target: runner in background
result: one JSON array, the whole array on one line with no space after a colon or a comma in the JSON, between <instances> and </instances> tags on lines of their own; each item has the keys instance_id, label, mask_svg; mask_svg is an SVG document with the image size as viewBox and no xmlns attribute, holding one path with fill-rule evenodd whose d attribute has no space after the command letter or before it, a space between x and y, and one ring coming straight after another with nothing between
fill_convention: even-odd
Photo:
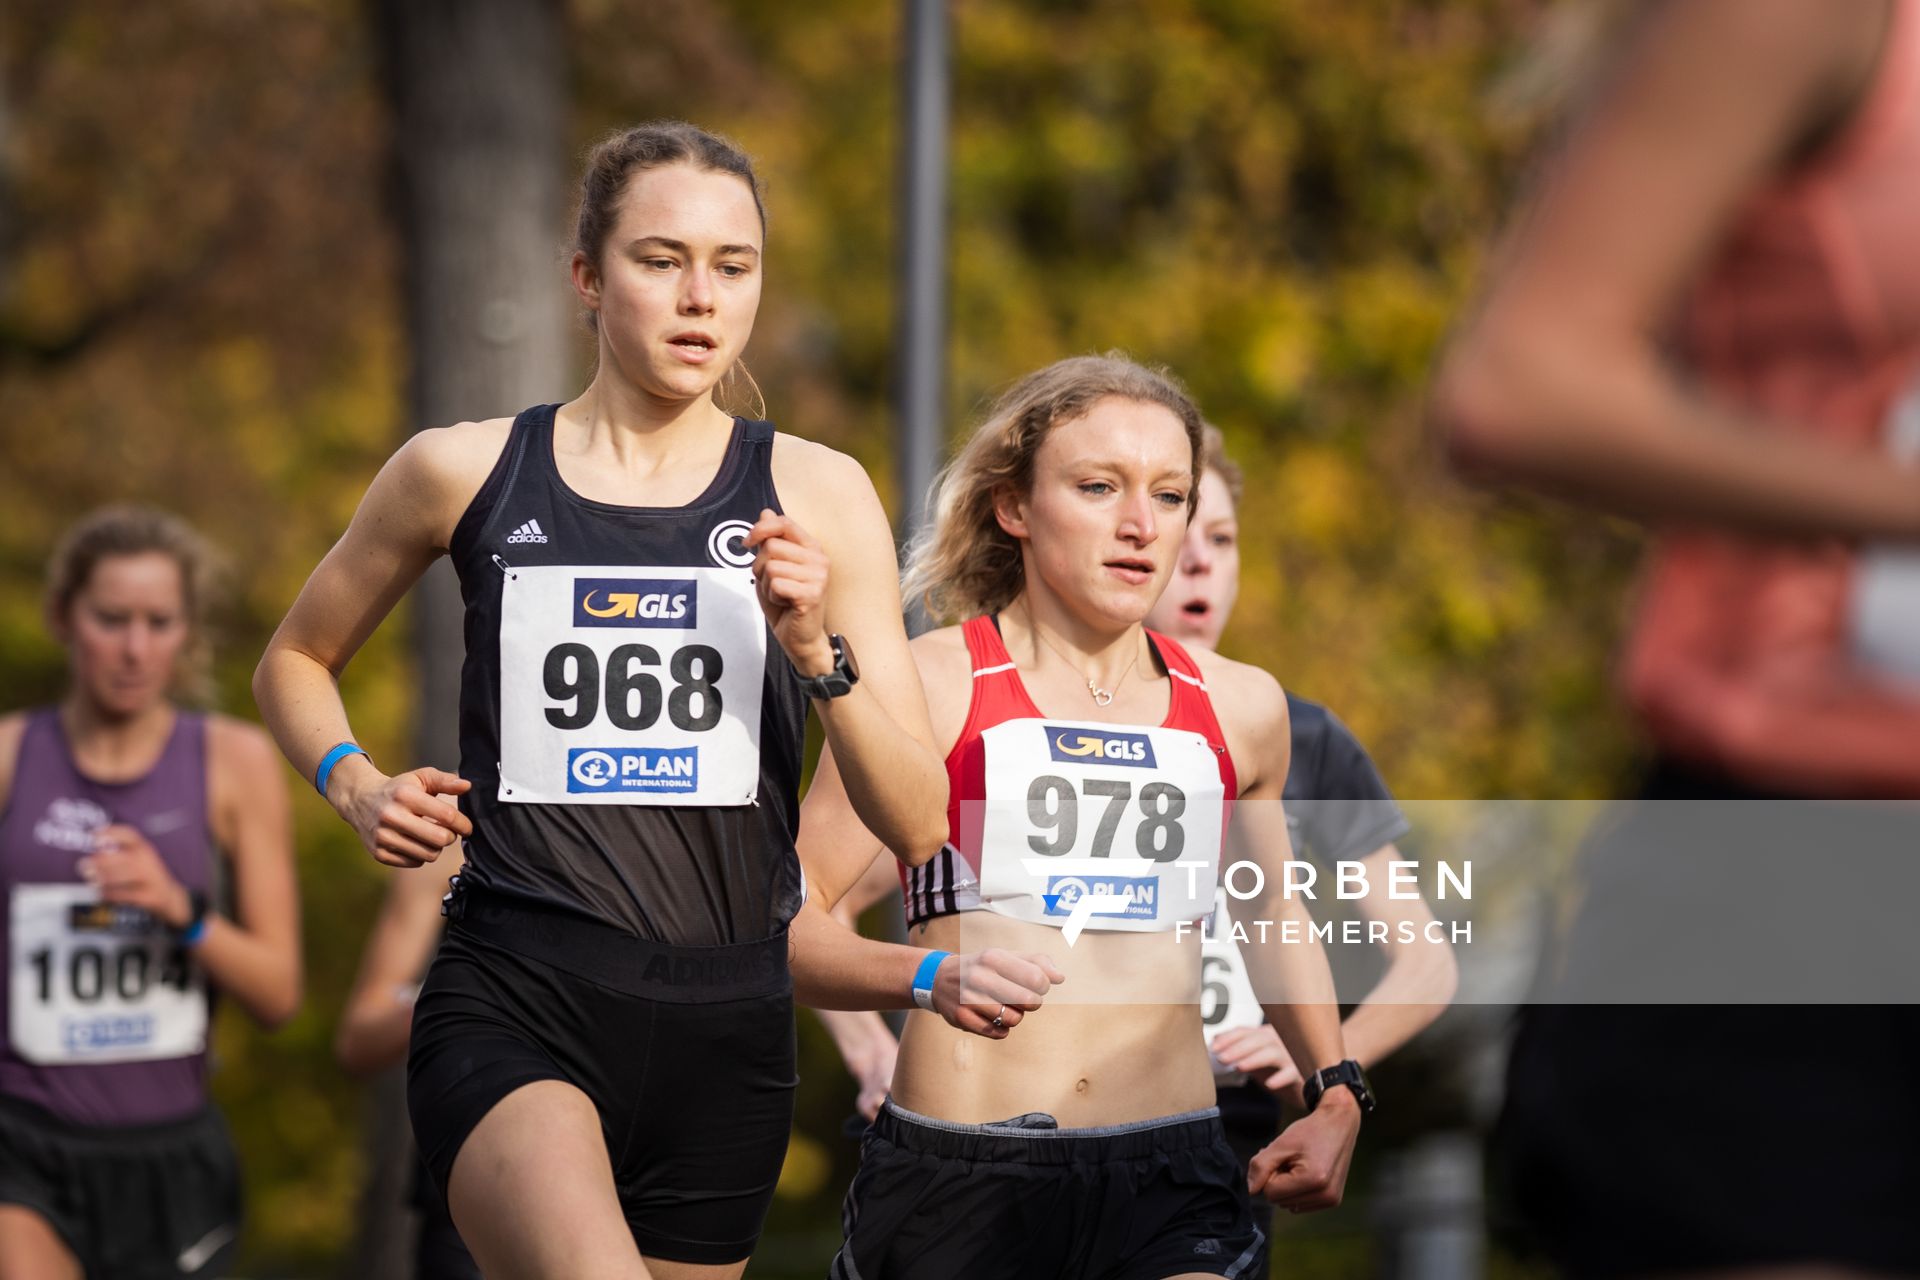
<instances>
[{"instance_id":1,"label":"runner in background","mask_svg":"<svg viewBox=\"0 0 1920 1280\"><path fill-rule=\"evenodd\" d=\"M1622 20L1565 62L1584 70L1582 100L1540 183L1516 209L1481 298L1442 360L1433 394L1433 421L1458 461L1479 475L1568 496L1656 526L1622 671L1656 754L1636 804L1625 804L1583 859L1580 908L1553 983L1525 1013L1512 1061L1502 1142L1517 1199L1552 1253L1574 1276L1915 1274L1920 1271L1920 1120L1908 1084L1920 1047L1910 983L1915 829L1903 806L1819 804L1819 798L1920 797L1920 574L1920 248L1920 4L1910 0L1700 0L1591 7Z\"/></svg>"},{"instance_id":2,"label":"runner in background","mask_svg":"<svg viewBox=\"0 0 1920 1280\"><path fill-rule=\"evenodd\" d=\"M184 709L175 698L205 696L209 550L181 520L146 508L109 508L86 517L64 537L48 571L48 622L68 652L70 690L58 705L0 717L0 948L9 969L0 999L0 1276L42 1280L223 1275L240 1234L240 1175L225 1124L209 1102L207 1076L212 997L219 992L268 1029L289 1020L301 1001L299 926L288 799L281 766L264 732L237 719Z\"/></svg>"},{"instance_id":3,"label":"runner in background","mask_svg":"<svg viewBox=\"0 0 1920 1280\"><path fill-rule=\"evenodd\" d=\"M1348 1053L1369 1071L1438 1018L1456 989L1457 966L1449 943L1428 941L1422 929L1434 919L1423 899L1401 900L1389 895L1389 865L1402 856L1395 844L1410 828L1363 746L1330 710L1288 690L1293 753L1283 795L1294 850L1319 864L1321 885L1333 884L1337 863L1361 862L1368 891L1352 902L1363 920L1385 925L1384 972L1341 1026ZM1265 1019L1246 976L1246 962L1233 938L1223 888L1203 955L1203 1020L1216 1069L1217 1098L1229 1141L1243 1162L1249 1162L1280 1126L1282 1098L1298 1111L1301 1079L1277 1033ZM1226 455L1220 430L1207 425L1198 503L1188 526L1172 580L1147 618L1147 626L1197 649L1216 649L1237 597L1240 563L1238 515L1245 481L1238 466ZM1271 1249L1273 1205L1255 1197L1254 1213ZM1268 1275L1268 1256L1264 1251L1248 1274Z\"/></svg>"},{"instance_id":4,"label":"runner in background","mask_svg":"<svg viewBox=\"0 0 1920 1280\"><path fill-rule=\"evenodd\" d=\"M393 875L340 1020L335 1043L336 1056L347 1072L367 1077L406 1060L414 1005L425 973L444 932L443 900L464 859L458 845L451 847L432 868L413 875ZM416 1175L410 1180L410 1200L419 1217L414 1254L414 1280L479 1280L480 1273L452 1221L445 1198L415 1154Z\"/></svg>"}]
</instances>

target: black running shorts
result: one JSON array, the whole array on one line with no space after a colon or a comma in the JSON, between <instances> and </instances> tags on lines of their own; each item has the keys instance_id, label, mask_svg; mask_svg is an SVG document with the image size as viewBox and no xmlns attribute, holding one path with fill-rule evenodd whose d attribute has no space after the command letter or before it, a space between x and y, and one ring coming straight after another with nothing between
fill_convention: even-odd
<instances>
[{"instance_id":1,"label":"black running shorts","mask_svg":"<svg viewBox=\"0 0 1920 1280\"><path fill-rule=\"evenodd\" d=\"M69 1124L30 1104L0 1096L0 1203L32 1209L48 1222L77 1257L90 1280L175 1280L223 1275L236 1249L240 1224L240 1189L237 1162L225 1123L213 1108L177 1122L134 1127L90 1128Z\"/></svg>"},{"instance_id":2,"label":"black running shorts","mask_svg":"<svg viewBox=\"0 0 1920 1280\"><path fill-rule=\"evenodd\" d=\"M794 1015L785 935L736 946L680 947L650 942L576 917L533 910L470 889L455 896L450 926L416 1003L408 1065L409 1110L418 1146L443 1195L462 1143L491 1108L510 1092L537 1080L560 1080L578 1087L597 1108L621 1204L641 1253L666 1260L711 1264L735 1263L751 1254L769 1207L786 1151L797 1081Z\"/></svg>"},{"instance_id":3,"label":"black running shorts","mask_svg":"<svg viewBox=\"0 0 1920 1280\"><path fill-rule=\"evenodd\" d=\"M843 1207L844 1245L830 1267L829 1280L1153 1280L1190 1273L1245 1278L1263 1240L1251 1222L1240 1164L1228 1147L1214 1108L1125 1125L1061 1130L1049 1115L1038 1113L984 1125L956 1124L909 1112L888 1101L863 1140L861 1164Z\"/></svg>"},{"instance_id":4,"label":"black running shorts","mask_svg":"<svg viewBox=\"0 0 1920 1280\"><path fill-rule=\"evenodd\" d=\"M1261 1083L1247 1082L1217 1088L1217 1100L1224 1132L1244 1175L1254 1156L1274 1141L1280 1131L1282 1115L1278 1097ZM1265 1278L1269 1273L1275 1205L1263 1197L1249 1197L1253 1221L1265 1239L1246 1275Z\"/></svg>"},{"instance_id":5,"label":"black running shorts","mask_svg":"<svg viewBox=\"0 0 1920 1280\"><path fill-rule=\"evenodd\" d=\"M1625 805L1582 852L1581 912L1554 970L1583 999L1592 992L1576 984L1689 982L1709 963L1735 974L1769 974L1754 990L1790 989L1795 968L1856 964L1862 1003L1536 1003L1524 1008L1510 1063L1503 1114L1494 1135L1495 1181L1528 1235L1573 1280L1617 1280L1648 1275L1826 1267L1877 1275L1920 1276L1920 1094L1910 1087L1920 1055L1920 1004L1867 1002L1906 972L1878 962L1910 940L1920 826L1909 807L1768 805L1771 796L1673 761L1661 761L1644 783L1645 804ZM1713 956L1699 954L1699 920L1725 918ZM1859 951L1849 958L1830 945L1849 923Z\"/></svg>"}]
</instances>

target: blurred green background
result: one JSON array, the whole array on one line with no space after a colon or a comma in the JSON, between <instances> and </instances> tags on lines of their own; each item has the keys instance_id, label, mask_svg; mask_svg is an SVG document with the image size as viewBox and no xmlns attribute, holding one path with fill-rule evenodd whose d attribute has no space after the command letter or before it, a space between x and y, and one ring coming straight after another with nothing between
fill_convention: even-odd
<instances>
[{"instance_id":1,"label":"blurred green background","mask_svg":"<svg viewBox=\"0 0 1920 1280\"><path fill-rule=\"evenodd\" d=\"M1420 431L1421 388L1431 357L1468 293L1530 139L1489 109L1489 90L1533 34L1535 0L1116 0L1081 4L962 0L954 4L949 430L962 433L999 386L1056 356L1117 346L1186 378L1247 471L1242 602L1224 648L1338 710L1406 797L1606 795L1631 769L1632 739L1610 693L1608 667L1635 542L1622 528L1468 495L1443 475ZM12 0L0 16L0 661L0 705L56 698L63 658L41 624L41 568L58 529L102 500L153 500L187 515L228 551L231 573L219 634L221 707L253 717L247 681L265 637L405 432L407 355L388 120L368 6L343 0L176 0L163 6ZM771 219L766 295L749 359L777 423L860 457L897 512L890 440L899 11L875 0L726 4L576 0L566 8L573 143L647 117L680 116L740 139L763 166ZM305 1012L274 1037L229 1017L220 1027L218 1089L243 1148L251 1194L247 1274L339 1275L356 1225L362 1097L329 1056L333 1023L384 882L347 830L295 779L310 981ZM840 1130L854 1094L817 1023L803 1015L801 1116L755 1277L819 1275L838 1238L837 1204L856 1154ZM344 680L357 729L378 760L407 755L415 684L398 619L376 635ZM1290 1227L1276 1251L1294 1277L1367 1274L1366 1174L1371 1151L1401 1134L1371 1134L1349 1206ZM576 378L552 389L562 399L583 382L592 348L580 325ZM552 228L556 278L568 228Z\"/></svg>"}]
</instances>

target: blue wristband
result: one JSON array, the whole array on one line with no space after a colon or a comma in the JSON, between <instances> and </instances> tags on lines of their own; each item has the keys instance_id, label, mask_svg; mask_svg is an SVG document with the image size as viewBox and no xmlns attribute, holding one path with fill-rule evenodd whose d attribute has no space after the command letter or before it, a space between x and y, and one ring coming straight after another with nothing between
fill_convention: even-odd
<instances>
[{"instance_id":1,"label":"blue wristband","mask_svg":"<svg viewBox=\"0 0 1920 1280\"><path fill-rule=\"evenodd\" d=\"M316 767L314 781L316 789L323 798L327 795L327 789L331 774L340 761L352 755L369 756L363 748L349 740L338 744L328 751Z\"/></svg>"},{"instance_id":2,"label":"blue wristband","mask_svg":"<svg viewBox=\"0 0 1920 1280\"><path fill-rule=\"evenodd\" d=\"M938 969L943 961L951 956L950 952L936 950L928 952L919 965L912 982L912 996L917 1008L932 1010L932 992Z\"/></svg>"},{"instance_id":3,"label":"blue wristband","mask_svg":"<svg viewBox=\"0 0 1920 1280\"><path fill-rule=\"evenodd\" d=\"M205 938L208 928L207 916L203 914L178 936L178 942L180 946L190 948L198 945Z\"/></svg>"}]
</instances>

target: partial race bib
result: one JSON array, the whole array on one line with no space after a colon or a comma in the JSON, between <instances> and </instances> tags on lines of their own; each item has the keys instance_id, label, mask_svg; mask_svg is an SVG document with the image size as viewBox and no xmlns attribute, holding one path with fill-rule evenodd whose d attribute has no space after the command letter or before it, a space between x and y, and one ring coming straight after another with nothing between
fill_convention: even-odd
<instances>
[{"instance_id":1,"label":"partial race bib","mask_svg":"<svg viewBox=\"0 0 1920 1280\"><path fill-rule=\"evenodd\" d=\"M541 566L506 570L500 627L501 715L500 800L519 803L739 806L755 801L759 779L761 708L767 642L764 619L747 569L696 567Z\"/></svg>"},{"instance_id":2,"label":"partial race bib","mask_svg":"<svg viewBox=\"0 0 1920 1280\"><path fill-rule=\"evenodd\" d=\"M97 887L84 884L14 885L10 901L11 927L9 1039L16 1055L30 1062L52 1065L141 1061L192 1056L205 1050L209 1006L203 974L187 953L145 910L99 903Z\"/></svg>"},{"instance_id":3,"label":"partial race bib","mask_svg":"<svg viewBox=\"0 0 1920 1280\"><path fill-rule=\"evenodd\" d=\"M1185 730L1022 718L997 724L982 733L986 798L981 815L980 893L983 905L1003 915L1056 926L1121 931L1165 931L1210 913L1218 879L1225 795L1215 752L1202 735Z\"/></svg>"},{"instance_id":4,"label":"partial race bib","mask_svg":"<svg viewBox=\"0 0 1920 1280\"><path fill-rule=\"evenodd\" d=\"M1920 689L1920 548L1906 545L1869 545L1862 551L1854 578L1851 637L1853 652L1858 662ZM1894 461L1905 466L1920 464L1920 388L1914 389L1895 409L1886 427L1886 445Z\"/></svg>"},{"instance_id":5,"label":"partial race bib","mask_svg":"<svg viewBox=\"0 0 1920 1280\"><path fill-rule=\"evenodd\" d=\"M1221 888L1202 945L1201 1013L1205 1039L1210 1051L1216 1035L1226 1030L1260 1025L1266 1019L1252 987L1241 950L1232 935L1232 923L1225 890ZM1217 1077L1236 1082L1243 1078L1240 1073L1223 1071L1216 1058L1214 1064Z\"/></svg>"}]
</instances>

